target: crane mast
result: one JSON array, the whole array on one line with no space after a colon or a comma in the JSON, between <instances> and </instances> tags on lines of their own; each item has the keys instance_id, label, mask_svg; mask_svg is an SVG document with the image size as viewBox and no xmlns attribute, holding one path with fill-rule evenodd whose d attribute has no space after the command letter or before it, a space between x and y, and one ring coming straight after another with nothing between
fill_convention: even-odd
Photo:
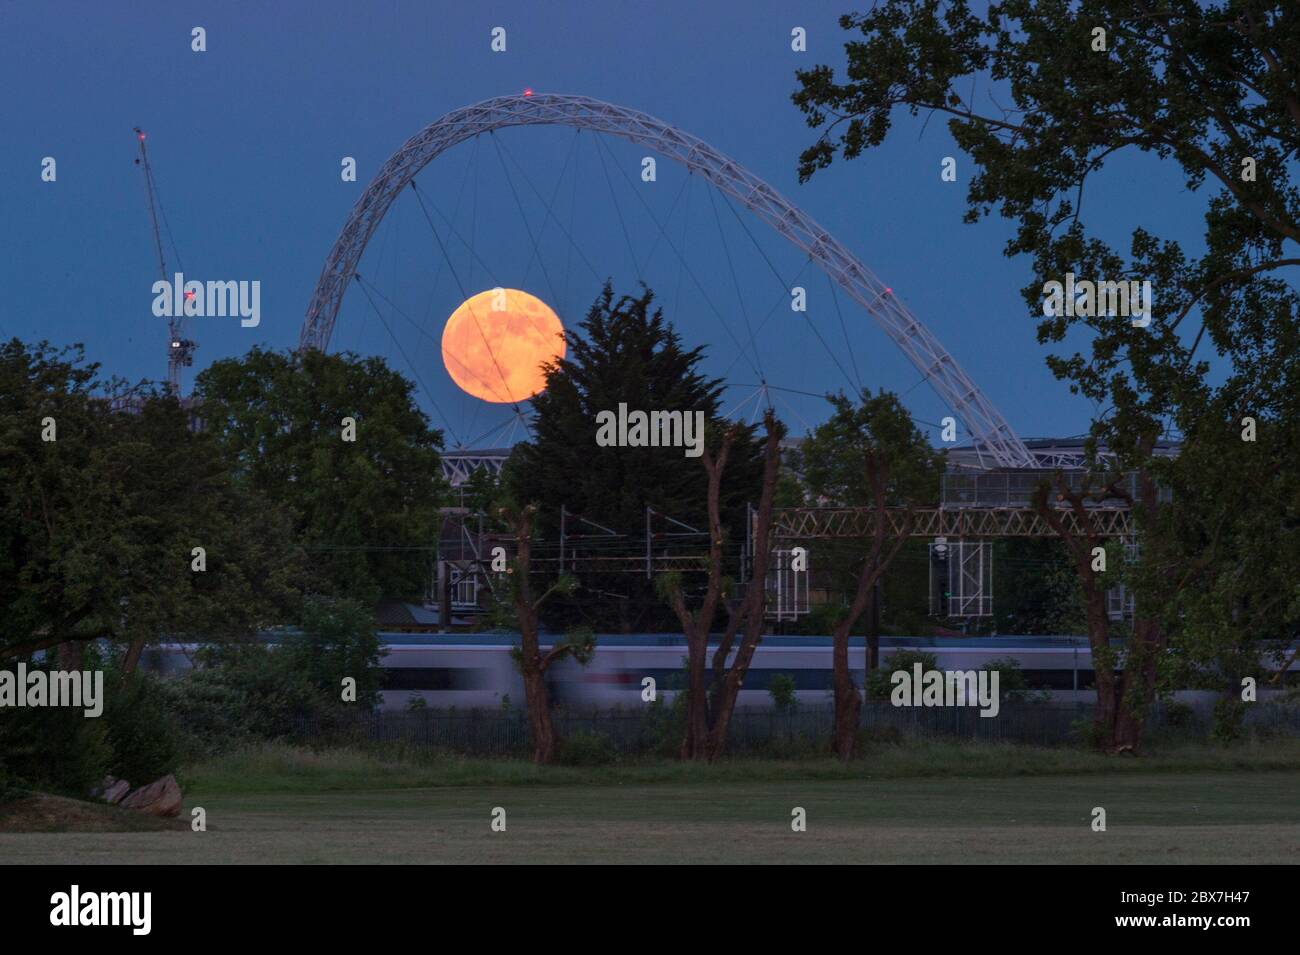
<instances>
[{"instance_id":1,"label":"crane mast","mask_svg":"<svg viewBox=\"0 0 1300 955\"><path fill-rule=\"evenodd\" d=\"M166 384L169 393L180 398L180 368L192 365L192 354L197 344L183 336L183 315L175 314L168 318L167 361L167 375ZM172 281L167 272L158 217L158 204L155 185L145 143L147 134L139 127L135 127L134 131L138 139L140 155L136 162L142 166L145 179L147 199L161 279L165 282Z\"/></svg>"}]
</instances>

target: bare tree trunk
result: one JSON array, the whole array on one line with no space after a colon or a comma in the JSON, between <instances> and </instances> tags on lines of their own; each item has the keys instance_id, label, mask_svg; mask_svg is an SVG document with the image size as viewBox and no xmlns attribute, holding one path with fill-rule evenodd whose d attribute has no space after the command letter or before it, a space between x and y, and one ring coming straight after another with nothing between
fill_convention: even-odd
<instances>
[{"instance_id":1,"label":"bare tree trunk","mask_svg":"<svg viewBox=\"0 0 1300 955\"><path fill-rule=\"evenodd\" d=\"M1088 575L1083 586L1088 636L1092 660L1097 698L1093 719L1093 744L1100 749L1110 749L1113 745L1116 717L1119 698L1118 685L1109 640L1109 621L1106 613L1104 593L1091 578L1090 568L1084 568L1079 573Z\"/></svg>"},{"instance_id":2,"label":"bare tree trunk","mask_svg":"<svg viewBox=\"0 0 1300 955\"><path fill-rule=\"evenodd\" d=\"M526 625L521 622L521 674L524 682L525 700L532 735L533 761L540 764L550 763L554 758L557 742L554 730L548 690L545 681L545 671L541 664L541 658L537 628L535 620Z\"/></svg>"},{"instance_id":3,"label":"bare tree trunk","mask_svg":"<svg viewBox=\"0 0 1300 955\"><path fill-rule=\"evenodd\" d=\"M706 447L701 457L708 476L707 489L707 507L710 544L707 569L708 579L705 595L698 610L693 613L686 607L684 595L679 581L670 587L669 601L681 624L688 643L687 723L681 749L682 759L707 759L709 754L709 728L707 690L707 650L708 638L722 594L723 531L721 522L720 485L731 448L737 436L737 429L734 425L725 432L716 459Z\"/></svg>"},{"instance_id":4,"label":"bare tree trunk","mask_svg":"<svg viewBox=\"0 0 1300 955\"><path fill-rule=\"evenodd\" d=\"M1124 689L1116 717L1113 747L1115 752L1140 753L1146 717L1155 695L1159 657L1165 646L1163 629L1155 619L1135 619L1131 648L1125 671Z\"/></svg>"},{"instance_id":5,"label":"bare tree trunk","mask_svg":"<svg viewBox=\"0 0 1300 955\"><path fill-rule=\"evenodd\" d=\"M1167 644L1167 636L1161 623L1147 608L1137 606L1135 612L1130 652L1126 664L1124 690L1117 714L1113 746L1115 752L1140 753L1147 714L1155 698L1159 659ZM1158 487L1151 472L1142 468L1138 472L1137 500L1132 502L1140 517L1140 525L1152 530L1156 528L1156 511L1159 506ZM1165 571L1169 589L1175 592L1185 584L1189 575L1183 575L1180 582L1174 573Z\"/></svg>"},{"instance_id":6,"label":"bare tree trunk","mask_svg":"<svg viewBox=\"0 0 1300 955\"><path fill-rule=\"evenodd\" d=\"M729 727L739 693L765 629L765 615L767 579L771 558L771 524L780 464L780 440L785 430L776 420L770 408L763 417L766 435L763 479L754 530L754 553L747 590L740 609L734 616L714 656L713 664L715 688L708 754L710 760L718 758L725 750ZM744 628L742 639L730 668L726 663L737 627L742 624Z\"/></svg>"},{"instance_id":7,"label":"bare tree trunk","mask_svg":"<svg viewBox=\"0 0 1300 955\"><path fill-rule=\"evenodd\" d=\"M145 635L138 635L131 640L123 661L123 678L128 678L136 671L145 643Z\"/></svg>"},{"instance_id":8,"label":"bare tree trunk","mask_svg":"<svg viewBox=\"0 0 1300 955\"><path fill-rule=\"evenodd\" d=\"M850 631L857 615L850 615L838 623L833 633L833 665L834 723L832 744L834 752L843 760L853 759L857 752L862 700L858 690L853 681L849 665L848 648Z\"/></svg>"},{"instance_id":9,"label":"bare tree trunk","mask_svg":"<svg viewBox=\"0 0 1300 955\"><path fill-rule=\"evenodd\" d=\"M706 686L706 672L707 642L709 629L707 621L688 637L688 695L686 728L680 755L686 760L707 758L708 720Z\"/></svg>"},{"instance_id":10,"label":"bare tree trunk","mask_svg":"<svg viewBox=\"0 0 1300 955\"><path fill-rule=\"evenodd\" d=\"M525 507L516 518L516 578L511 584L521 636L520 657L519 661L532 740L534 763L545 764L553 762L557 744L545 679L546 662L540 653L539 624L537 607L541 600L534 600L529 575L531 568L531 549L534 508Z\"/></svg>"},{"instance_id":11,"label":"bare tree trunk","mask_svg":"<svg viewBox=\"0 0 1300 955\"><path fill-rule=\"evenodd\" d=\"M879 650L881 601L879 577L873 587L867 612L868 616L867 649L866 670L869 674L879 668Z\"/></svg>"},{"instance_id":12,"label":"bare tree trunk","mask_svg":"<svg viewBox=\"0 0 1300 955\"><path fill-rule=\"evenodd\" d=\"M66 672L81 670L84 662L83 644L79 641L68 641L58 645L58 660L60 669Z\"/></svg>"},{"instance_id":13,"label":"bare tree trunk","mask_svg":"<svg viewBox=\"0 0 1300 955\"><path fill-rule=\"evenodd\" d=\"M848 646L851 631L867 608L881 575L897 554L907 539L906 530L897 537L887 552L885 547L889 524L886 489L890 478L888 469L878 459L873 451L866 455L866 471L868 483L872 490L875 524L871 545L865 557L854 596L846 615L837 625L833 633L833 681L835 716L832 744L834 752L844 760L852 759L857 753L862 699L852 677L849 665ZM912 515L909 507L907 523L911 523Z\"/></svg>"},{"instance_id":14,"label":"bare tree trunk","mask_svg":"<svg viewBox=\"0 0 1300 955\"><path fill-rule=\"evenodd\" d=\"M1093 718L1093 746L1103 750L1113 750L1120 695L1115 673L1114 660L1109 643L1109 621L1105 604L1105 592L1098 572L1093 570L1093 549L1102 545L1102 538L1096 533L1092 517L1085 505L1087 490L1073 491L1058 472L1056 498L1068 503L1083 533L1072 533L1067 529L1058 512L1048 501L1049 488L1044 484L1034 496L1034 506L1047 523L1065 543L1074 561L1084 603L1087 632L1092 659L1097 700ZM1092 497L1098 500L1117 494L1113 484Z\"/></svg>"},{"instance_id":15,"label":"bare tree trunk","mask_svg":"<svg viewBox=\"0 0 1300 955\"><path fill-rule=\"evenodd\" d=\"M549 764L554 760L557 742L549 701L549 697L543 673L537 672L535 668L530 668L531 672L524 672L525 701L528 714L533 749L532 762L539 764Z\"/></svg>"}]
</instances>

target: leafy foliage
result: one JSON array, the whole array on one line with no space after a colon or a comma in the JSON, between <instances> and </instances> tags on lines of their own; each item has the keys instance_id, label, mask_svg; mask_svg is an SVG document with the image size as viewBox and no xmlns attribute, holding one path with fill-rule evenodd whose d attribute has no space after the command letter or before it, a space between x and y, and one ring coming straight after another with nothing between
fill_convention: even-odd
<instances>
[{"instance_id":1,"label":"leafy foliage","mask_svg":"<svg viewBox=\"0 0 1300 955\"><path fill-rule=\"evenodd\" d=\"M990 673L998 673L998 691L1002 702L1044 702L1051 696L1049 691L1037 690L1032 687L1019 661L1011 657L990 659L981 669Z\"/></svg>"},{"instance_id":2,"label":"leafy foliage","mask_svg":"<svg viewBox=\"0 0 1300 955\"><path fill-rule=\"evenodd\" d=\"M57 352L46 343L28 347L16 339L0 347L0 513L0 602L7 610L0 622L0 650L19 656L61 642L104 638L117 644L152 641L162 634L179 632L211 638L246 635L263 622L291 613L301 566L281 514L256 493L237 492L212 433L191 428L188 414L173 398L153 393L138 396L134 413L119 412L95 392L117 385L99 380L97 365L86 363L78 346ZM191 570L194 547L206 550L206 572ZM52 419L56 440L42 440L48 418Z\"/></svg>"},{"instance_id":3,"label":"leafy foliage","mask_svg":"<svg viewBox=\"0 0 1300 955\"><path fill-rule=\"evenodd\" d=\"M936 655L925 651L906 649L901 649L892 653L882 661L882 666L870 673L867 683L867 699L888 700L893 687L891 680L892 674L897 671L905 671L911 675L914 664L921 664L923 674L939 669Z\"/></svg>"},{"instance_id":4,"label":"leafy foliage","mask_svg":"<svg viewBox=\"0 0 1300 955\"><path fill-rule=\"evenodd\" d=\"M608 283L575 333L567 334L567 357L546 367L547 389L534 398L533 440L517 445L505 468L505 487L514 502L537 504L537 531L546 538L558 538L560 507L565 506L571 515L584 515L617 532L637 536L644 533L647 506L698 529L705 526L706 475L695 460L685 458L681 447L600 447L595 442L597 414L626 404L629 410L703 412L710 441L716 443L721 383L699 374L703 348L686 349L647 288L638 297L617 297ZM621 595L621 599L595 602L557 599L547 604L547 624L559 628L576 621L619 632L661 628L672 621L646 580L633 575L587 575L588 594ZM732 451L723 501L724 522L738 535L742 533L745 503L758 500L763 452L748 428ZM570 533L598 533L593 529L570 529Z\"/></svg>"},{"instance_id":5,"label":"leafy foliage","mask_svg":"<svg viewBox=\"0 0 1300 955\"><path fill-rule=\"evenodd\" d=\"M856 403L842 393L827 396L834 411L829 419L809 434L801 449L805 482L816 501L843 506L874 506L876 502L870 480L871 468L887 475L884 506L901 506L937 502L943 455L931 447L895 394L881 390L876 396L864 390Z\"/></svg>"},{"instance_id":6,"label":"leafy foliage","mask_svg":"<svg viewBox=\"0 0 1300 955\"><path fill-rule=\"evenodd\" d=\"M779 712L787 712L797 707L796 684L794 678L788 674L782 673L776 673L771 676L769 687L769 692L775 709Z\"/></svg>"},{"instance_id":7,"label":"leafy foliage","mask_svg":"<svg viewBox=\"0 0 1300 955\"><path fill-rule=\"evenodd\" d=\"M1300 200L1291 159L1300 147L1300 7L1280 0L1177 1L1160 5L1093 0L1072 3L1005 0L976 15L964 0L890 0L842 18L848 63L844 81L826 64L799 73L794 101L820 135L801 155L800 176L806 179L841 156L849 160L884 141L899 111L947 115L949 132L973 162L965 219L973 223L996 211L1015 226L1004 253L1032 261L1033 277L1023 292L1053 374L1096 405L1088 445L1108 470L1137 472L1143 491L1134 502L1142 535L1140 555L1126 574L1139 608L1124 686L1125 707L1138 715L1152 695L1157 652L1172 641L1204 662L1239 672L1274 641L1293 639L1299 628L1294 556L1300 516L1297 470L1280 464L1300 441L1300 295L1286 277L1300 262L1290 248L1300 240ZM1134 222L1126 247L1112 245L1085 215L1097 178L1124 153L1142 153L1159 160L1185 187L1185 202L1203 192L1204 248L1194 253ZM1043 284L1071 273L1090 279L1151 281L1154 313L1145 328L1121 314L1043 314ZM1278 434L1267 441L1243 442L1239 434L1247 416ZM1181 454L1173 460L1160 453L1159 438L1181 435ZM1175 490L1172 508L1152 490L1157 486ZM1094 45L1096 27L1106 30L1106 49Z\"/></svg>"},{"instance_id":8,"label":"leafy foliage","mask_svg":"<svg viewBox=\"0 0 1300 955\"><path fill-rule=\"evenodd\" d=\"M311 596L304 601L301 625L297 631L287 635L278 652L286 656L285 665L304 675L323 694L338 698L344 677L356 680L356 706L369 709L378 703L383 673L380 664L381 648L373 614L365 605L350 599Z\"/></svg>"},{"instance_id":9,"label":"leafy foliage","mask_svg":"<svg viewBox=\"0 0 1300 955\"><path fill-rule=\"evenodd\" d=\"M115 777L128 780L135 786L147 784L177 770L180 759L179 739L167 710L167 695L158 678L138 673L124 683L113 673L107 685L109 690L102 718L107 728L107 740L113 755L108 771Z\"/></svg>"},{"instance_id":10,"label":"leafy foliage","mask_svg":"<svg viewBox=\"0 0 1300 955\"><path fill-rule=\"evenodd\" d=\"M291 514L292 534L312 557L312 590L373 604L381 596L423 595L428 583L433 552L440 527L439 509L445 490L439 462L442 437L415 403L412 383L379 359L317 352L281 353L254 348L245 357L215 362L196 377L195 394L202 402L203 416L229 456L238 486L255 491ZM356 442L342 440L343 418L352 418L356 425Z\"/></svg>"}]
</instances>

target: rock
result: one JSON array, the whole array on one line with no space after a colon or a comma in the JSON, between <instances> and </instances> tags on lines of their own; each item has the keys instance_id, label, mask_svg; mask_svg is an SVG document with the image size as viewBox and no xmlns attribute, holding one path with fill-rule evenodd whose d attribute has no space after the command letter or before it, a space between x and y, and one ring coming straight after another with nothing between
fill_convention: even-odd
<instances>
[{"instance_id":1,"label":"rock","mask_svg":"<svg viewBox=\"0 0 1300 955\"><path fill-rule=\"evenodd\" d=\"M170 774L146 786L141 787L131 792L119 803L122 807L136 809L156 816L173 817L179 815L182 801L182 793L173 775Z\"/></svg>"},{"instance_id":2,"label":"rock","mask_svg":"<svg viewBox=\"0 0 1300 955\"><path fill-rule=\"evenodd\" d=\"M99 798L118 781L111 775L106 775L100 784L92 787L89 792L90 798Z\"/></svg>"},{"instance_id":3,"label":"rock","mask_svg":"<svg viewBox=\"0 0 1300 955\"><path fill-rule=\"evenodd\" d=\"M117 780L111 785L104 789L100 796L106 803L115 804L120 803L130 790L130 784L124 780Z\"/></svg>"}]
</instances>

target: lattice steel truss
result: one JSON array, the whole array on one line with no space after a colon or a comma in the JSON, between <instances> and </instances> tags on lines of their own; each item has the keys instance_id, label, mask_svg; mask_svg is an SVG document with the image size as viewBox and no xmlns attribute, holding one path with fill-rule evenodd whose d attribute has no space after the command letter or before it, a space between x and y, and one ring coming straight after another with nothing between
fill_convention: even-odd
<instances>
[{"instance_id":1,"label":"lattice steel truss","mask_svg":"<svg viewBox=\"0 0 1300 955\"><path fill-rule=\"evenodd\" d=\"M299 349L327 347L346 287L353 277L366 246L392 202L422 168L447 149L480 134L511 126L560 125L621 137L677 161L735 199L812 258L846 293L863 306L966 426L975 442L1001 467L1029 467L1037 462L1008 423L935 337L866 266L817 223L756 176L699 139L647 114L582 96L553 94L502 96L450 112L415 135L387 161L354 206L323 268L301 329Z\"/></svg>"},{"instance_id":2,"label":"lattice steel truss","mask_svg":"<svg viewBox=\"0 0 1300 955\"><path fill-rule=\"evenodd\" d=\"M1055 532L1033 508L990 508L964 507L959 509L922 508L911 511L901 508L886 511L889 537L904 535L920 538L1056 537ZM806 540L822 538L868 538L875 532L876 512L872 508L829 507L825 508L782 508L774 510L772 532L773 540ZM1129 537L1135 533L1133 517L1128 508L1092 508L1085 515L1093 531L1102 537ZM1069 533L1081 533L1086 529L1072 510L1061 508L1057 512Z\"/></svg>"},{"instance_id":3,"label":"lattice steel truss","mask_svg":"<svg viewBox=\"0 0 1300 955\"><path fill-rule=\"evenodd\" d=\"M440 456L443 475L452 487L458 487L468 481L473 472L480 468L485 468L493 475L499 475L509 454L497 448L485 451L472 451L460 450L444 451Z\"/></svg>"}]
</instances>

